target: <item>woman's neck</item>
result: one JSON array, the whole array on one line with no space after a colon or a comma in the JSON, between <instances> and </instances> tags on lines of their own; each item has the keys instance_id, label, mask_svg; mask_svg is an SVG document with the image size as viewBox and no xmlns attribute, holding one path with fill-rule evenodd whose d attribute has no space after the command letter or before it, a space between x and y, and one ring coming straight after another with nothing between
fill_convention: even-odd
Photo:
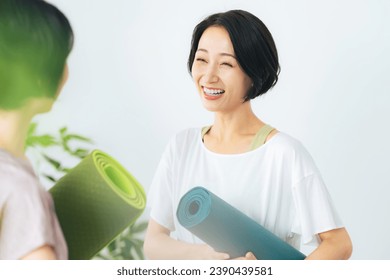
<instances>
[{"instance_id":1,"label":"woman's neck","mask_svg":"<svg viewBox=\"0 0 390 280\"><path fill-rule=\"evenodd\" d=\"M232 139L238 137L253 135L257 133L257 132L264 124L253 112L249 103L250 102L242 104L245 106L243 106L233 112L224 113L222 112L216 112L215 115L214 123L212 127L212 132L214 136L223 141L225 139Z\"/></svg>"},{"instance_id":2,"label":"woman's neck","mask_svg":"<svg viewBox=\"0 0 390 280\"><path fill-rule=\"evenodd\" d=\"M205 146L211 151L222 154L238 154L246 152L249 150L251 142L258 131L264 124L253 112L249 103L244 103L244 104L232 112L216 112L213 126L203 138Z\"/></svg>"},{"instance_id":3,"label":"woman's neck","mask_svg":"<svg viewBox=\"0 0 390 280\"><path fill-rule=\"evenodd\" d=\"M4 149L9 152L13 155L19 158L25 158L24 149L25 147L25 143L29 127L32 117L32 115L26 113L21 110L8 111L0 110L0 148Z\"/></svg>"}]
</instances>

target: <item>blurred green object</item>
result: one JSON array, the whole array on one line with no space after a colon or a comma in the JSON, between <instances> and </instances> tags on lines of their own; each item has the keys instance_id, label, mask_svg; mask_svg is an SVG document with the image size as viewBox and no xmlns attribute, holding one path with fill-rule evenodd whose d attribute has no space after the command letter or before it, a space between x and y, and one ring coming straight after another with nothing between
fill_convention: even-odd
<instances>
[{"instance_id":1,"label":"blurred green object","mask_svg":"<svg viewBox=\"0 0 390 280\"><path fill-rule=\"evenodd\" d=\"M255 255L257 259L272 260L303 260L306 256L296 249L232 206L211 192L202 187L195 187L186 193L180 200L177 210L177 217L180 224L205 242L217 251L228 253L231 258L243 257L247 252L251 252Z\"/></svg>"},{"instance_id":2,"label":"blurred green object","mask_svg":"<svg viewBox=\"0 0 390 280\"><path fill-rule=\"evenodd\" d=\"M108 155L96 149L81 161L76 167L71 170L54 185L49 191L53 198L56 212L68 246L69 254L69 259L90 259L117 237L120 233L136 221L143 211L146 204L146 196L142 187L134 177L129 173L116 161Z\"/></svg>"}]
</instances>

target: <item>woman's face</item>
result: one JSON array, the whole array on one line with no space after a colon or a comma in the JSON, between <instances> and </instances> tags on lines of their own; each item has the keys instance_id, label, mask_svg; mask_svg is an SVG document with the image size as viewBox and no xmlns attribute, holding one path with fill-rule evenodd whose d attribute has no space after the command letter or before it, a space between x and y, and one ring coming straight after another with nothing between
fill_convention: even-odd
<instances>
[{"instance_id":1,"label":"woman's face","mask_svg":"<svg viewBox=\"0 0 390 280\"><path fill-rule=\"evenodd\" d=\"M53 104L60 94L61 91L64 85L68 79L69 71L67 63L66 63L64 67L63 73L57 89L57 91L54 97L54 98L47 97L39 98L38 101L40 105L39 109L36 110L38 114L39 113L44 113L50 111L52 108ZM37 108L39 107L34 107Z\"/></svg>"},{"instance_id":2,"label":"woman's face","mask_svg":"<svg viewBox=\"0 0 390 280\"><path fill-rule=\"evenodd\" d=\"M58 86L58 87L55 97L56 95L56 99L58 97L63 87L67 81L68 80L69 72L68 64L66 62L65 64L62 76Z\"/></svg>"},{"instance_id":3,"label":"woman's face","mask_svg":"<svg viewBox=\"0 0 390 280\"><path fill-rule=\"evenodd\" d=\"M215 26L206 29L200 39L192 68L192 76L202 100L203 104L207 110L215 112L231 112L243 105L244 98L252 83L251 79L244 73L235 57L234 49L228 33L223 27Z\"/></svg>"}]
</instances>

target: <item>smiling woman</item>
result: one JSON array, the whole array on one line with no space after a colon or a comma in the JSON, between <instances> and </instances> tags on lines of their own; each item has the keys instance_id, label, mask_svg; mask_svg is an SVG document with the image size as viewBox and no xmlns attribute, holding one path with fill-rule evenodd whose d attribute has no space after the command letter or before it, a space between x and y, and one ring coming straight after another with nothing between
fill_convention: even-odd
<instances>
[{"instance_id":1,"label":"smiling woman","mask_svg":"<svg viewBox=\"0 0 390 280\"><path fill-rule=\"evenodd\" d=\"M191 68L192 75L202 99L204 107L212 112L219 111L234 110L237 106L241 106L252 84L250 77L243 71L235 56L234 50L230 42L229 35L225 28L219 27L209 27L203 34L199 42L199 46L195 54L195 58ZM219 99L219 102L207 102L208 100L213 101Z\"/></svg>"},{"instance_id":2,"label":"smiling woman","mask_svg":"<svg viewBox=\"0 0 390 280\"><path fill-rule=\"evenodd\" d=\"M236 65L242 70L243 74L248 76L251 80L251 89L246 91L245 102L265 93L277 83L279 73L280 69L277 50L271 34L262 21L248 13L242 11L239 13L232 13L221 16L218 14L212 15L197 25L194 31L192 40L191 49L188 61L188 68L190 73L194 74L194 64L198 60L197 56L199 52L216 52L220 50L219 55L227 59L222 65L229 67ZM235 60L232 61L229 57Z\"/></svg>"},{"instance_id":3,"label":"smiling woman","mask_svg":"<svg viewBox=\"0 0 390 280\"><path fill-rule=\"evenodd\" d=\"M309 154L300 142L266 124L253 113L250 100L267 92L278 81L279 65L277 52L272 36L261 20L249 13L241 10L233 10L228 12L211 15L196 26L193 34L192 45L188 62L188 67L205 108L214 113L214 123L210 126L194 129L189 129L179 133L171 140L162 158L150 190L151 217L145 240L145 253L147 257L158 259L227 259L231 257L224 252L217 252L180 225L175 215L180 199L187 191L196 186L201 186L209 190L297 249L303 244L315 244L318 248L306 259L346 259L350 257L352 248L350 239L336 211L320 173ZM239 259L251 259L256 258L250 251ZM170 237L173 232L177 239Z\"/></svg>"}]
</instances>

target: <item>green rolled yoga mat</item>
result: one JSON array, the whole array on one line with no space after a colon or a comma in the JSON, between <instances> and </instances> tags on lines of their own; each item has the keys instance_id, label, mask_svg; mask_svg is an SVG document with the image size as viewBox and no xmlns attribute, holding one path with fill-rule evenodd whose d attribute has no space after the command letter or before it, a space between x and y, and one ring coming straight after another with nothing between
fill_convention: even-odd
<instances>
[{"instance_id":1,"label":"green rolled yoga mat","mask_svg":"<svg viewBox=\"0 0 390 280\"><path fill-rule=\"evenodd\" d=\"M69 259L90 259L111 241L127 227L136 221L143 211L146 203L146 196L142 187L133 176L126 171L118 162L108 155L96 149L54 185L50 190L54 202L57 215L68 246Z\"/></svg>"},{"instance_id":2,"label":"green rolled yoga mat","mask_svg":"<svg viewBox=\"0 0 390 280\"><path fill-rule=\"evenodd\" d=\"M180 200L177 211L177 217L180 224L216 250L216 251L228 253L232 259L233 258L244 256L247 252L253 252L257 259L278 260L301 260L305 258L305 255L287 243L223 200L203 187L195 187L186 193Z\"/></svg>"}]
</instances>

